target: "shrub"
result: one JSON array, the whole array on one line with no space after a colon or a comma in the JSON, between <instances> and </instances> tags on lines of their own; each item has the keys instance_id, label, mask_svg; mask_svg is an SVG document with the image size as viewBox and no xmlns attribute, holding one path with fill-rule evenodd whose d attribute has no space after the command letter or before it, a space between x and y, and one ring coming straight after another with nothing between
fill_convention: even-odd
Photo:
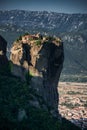
<instances>
[{"instance_id":1,"label":"shrub","mask_svg":"<svg viewBox=\"0 0 87 130\"><path fill-rule=\"evenodd\" d=\"M18 41L22 40L22 36L20 35L16 40L16 42L20 42Z\"/></svg>"},{"instance_id":2,"label":"shrub","mask_svg":"<svg viewBox=\"0 0 87 130\"><path fill-rule=\"evenodd\" d=\"M42 109L38 109L33 107L29 104L29 100L33 99L32 98L31 94L35 96L35 91L25 83L21 82L21 80L11 75L3 75L0 73L0 108L0 130L79 130L81 129L75 126L75 125L68 121L64 119L63 118L62 123L57 119L53 118L51 114L49 112L45 111ZM18 111L20 108L25 110L27 115L27 118L22 120L20 123L17 119L18 115ZM31 76L32 76L32 74L28 74ZM38 95L36 98L38 99Z\"/></svg>"},{"instance_id":3,"label":"shrub","mask_svg":"<svg viewBox=\"0 0 87 130\"><path fill-rule=\"evenodd\" d=\"M84 107L87 107L87 100L86 103L85 102Z\"/></svg>"},{"instance_id":4,"label":"shrub","mask_svg":"<svg viewBox=\"0 0 87 130\"><path fill-rule=\"evenodd\" d=\"M35 43L38 47L39 46L42 44L41 41L42 40L36 40Z\"/></svg>"},{"instance_id":5,"label":"shrub","mask_svg":"<svg viewBox=\"0 0 87 130\"><path fill-rule=\"evenodd\" d=\"M51 36L47 36L46 39L46 40L50 40L51 41L55 40L55 38Z\"/></svg>"},{"instance_id":6,"label":"shrub","mask_svg":"<svg viewBox=\"0 0 87 130\"><path fill-rule=\"evenodd\" d=\"M22 36L20 34L19 39L20 40L22 40Z\"/></svg>"},{"instance_id":7,"label":"shrub","mask_svg":"<svg viewBox=\"0 0 87 130\"><path fill-rule=\"evenodd\" d=\"M29 35L29 33L27 31L23 36Z\"/></svg>"},{"instance_id":8,"label":"shrub","mask_svg":"<svg viewBox=\"0 0 87 130\"><path fill-rule=\"evenodd\" d=\"M71 95L82 94L80 92L68 91L67 94Z\"/></svg>"},{"instance_id":9,"label":"shrub","mask_svg":"<svg viewBox=\"0 0 87 130\"><path fill-rule=\"evenodd\" d=\"M33 76L33 74L29 72L27 72L25 76L27 83L28 84L30 84L30 82Z\"/></svg>"}]
</instances>

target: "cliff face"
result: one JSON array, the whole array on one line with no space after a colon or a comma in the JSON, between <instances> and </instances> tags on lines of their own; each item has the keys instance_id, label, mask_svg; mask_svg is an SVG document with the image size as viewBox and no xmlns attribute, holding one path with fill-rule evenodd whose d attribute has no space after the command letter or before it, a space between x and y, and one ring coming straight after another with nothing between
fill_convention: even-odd
<instances>
[{"instance_id":1,"label":"cliff face","mask_svg":"<svg viewBox=\"0 0 87 130\"><path fill-rule=\"evenodd\" d=\"M31 87L32 87L36 90L39 95L43 97L46 102L51 109L51 112L55 115L54 111L57 112L58 110L58 93L57 88L60 75L63 65L63 61L64 57L63 52L63 44L60 38L44 37L43 37L39 35L25 35L18 41L14 42L13 46L11 50L11 53L10 60L13 62L11 70L14 75L18 76L23 80L27 80Z\"/></svg>"},{"instance_id":2,"label":"cliff face","mask_svg":"<svg viewBox=\"0 0 87 130\"><path fill-rule=\"evenodd\" d=\"M1 35L0 38L0 73L2 70L3 69L7 66L8 66L8 60L6 56L6 51L7 43L3 37Z\"/></svg>"}]
</instances>

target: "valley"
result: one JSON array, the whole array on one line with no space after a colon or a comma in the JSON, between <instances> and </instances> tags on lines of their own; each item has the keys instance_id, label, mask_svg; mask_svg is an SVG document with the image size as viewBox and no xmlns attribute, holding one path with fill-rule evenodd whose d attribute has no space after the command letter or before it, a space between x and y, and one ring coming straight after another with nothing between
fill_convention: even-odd
<instances>
[{"instance_id":1,"label":"valley","mask_svg":"<svg viewBox=\"0 0 87 130\"><path fill-rule=\"evenodd\" d=\"M75 83L69 82L59 82L58 90L59 92L59 111L62 116L63 117L64 117L72 122L78 126L82 129L86 129L87 127L87 83L79 83L73 82Z\"/></svg>"}]
</instances>

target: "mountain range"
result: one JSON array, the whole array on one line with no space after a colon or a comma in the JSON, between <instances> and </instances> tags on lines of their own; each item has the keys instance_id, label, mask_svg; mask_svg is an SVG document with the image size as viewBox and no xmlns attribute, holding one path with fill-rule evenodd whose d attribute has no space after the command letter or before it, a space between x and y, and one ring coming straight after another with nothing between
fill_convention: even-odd
<instances>
[{"instance_id":1,"label":"mountain range","mask_svg":"<svg viewBox=\"0 0 87 130\"><path fill-rule=\"evenodd\" d=\"M12 31L23 31L24 29L26 30L37 31L41 31L42 29L42 32L49 32L55 35L55 33L62 32L81 31L79 30L82 30L87 29L87 14L66 14L53 12L41 11L43 12L37 11L27 11L17 10L14 10L10 11L0 11L0 26L3 27L2 31L3 29L4 31L4 27L7 27L7 31L9 29Z\"/></svg>"}]
</instances>

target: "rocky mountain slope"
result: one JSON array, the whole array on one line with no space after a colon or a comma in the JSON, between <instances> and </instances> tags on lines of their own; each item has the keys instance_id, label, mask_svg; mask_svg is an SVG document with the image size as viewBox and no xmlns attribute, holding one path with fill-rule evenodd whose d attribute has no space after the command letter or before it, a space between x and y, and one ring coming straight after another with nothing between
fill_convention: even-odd
<instances>
[{"instance_id":1,"label":"rocky mountain slope","mask_svg":"<svg viewBox=\"0 0 87 130\"><path fill-rule=\"evenodd\" d=\"M7 27L6 31L7 30L10 29L10 32L12 29L12 31L16 30L14 31L22 31L23 29L27 30L40 31L45 32L45 30L49 32L53 31L53 33L57 33L58 35L58 32L67 32L83 30L87 29L87 14L65 14L53 12L41 11L43 12L37 11L29 11L17 10L14 10L10 11L0 11L0 24L3 30Z\"/></svg>"},{"instance_id":2,"label":"rocky mountain slope","mask_svg":"<svg viewBox=\"0 0 87 130\"><path fill-rule=\"evenodd\" d=\"M63 81L68 81L83 82L87 82L87 66L86 68L87 64L87 59L86 61L87 57L87 37L86 35L87 31L78 31L80 32L75 32L67 33L67 34L65 33L61 35L62 38L64 42L64 50L65 58L64 67L62 75L62 77L61 77ZM72 80L69 80L70 79Z\"/></svg>"},{"instance_id":3,"label":"rocky mountain slope","mask_svg":"<svg viewBox=\"0 0 87 130\"><path fill-rule=\"evenodd\" d=\"M59 121L51 115L49 105L45 102L43 97L39 95L41 94L33 88L35 84L34 83L32 88L27 82L24 82L20 80L20 79L12 75L11 71L10 73L10 68L12 71L12 65L9 61L9 65L5 64L4 69L3 67L2 60L4 61L4 59L1 60L0 61L0 130L20 130L18 129L25 130L29 129L34 130L59 130L57 129L64 130L81 130L68 121L64 119L62 119L62 122ZM6 53L6 42L0 35L0 51L3 52L5 51ZM17 44L19 43L15 44L15 47L20 46ZM15 48L17 49L16 51L18 52L20 48ZM2 54L6 57L5 53ZM27 52L24 49L25 53ZM5 63L8 63L8 59L7 62ZM1 55L0 55L1 57L3 56ZM29 78L28 80L30 81ZM48 44L50 44L49 42ZM51 44L53 44L52 42ZM26 45L25 43L24 45ZM17 54L16 52L15 54ZM40 67L39 69L41 69ZM20 57L20 54L19 55Z\"/></svg>"}]
</instances>

